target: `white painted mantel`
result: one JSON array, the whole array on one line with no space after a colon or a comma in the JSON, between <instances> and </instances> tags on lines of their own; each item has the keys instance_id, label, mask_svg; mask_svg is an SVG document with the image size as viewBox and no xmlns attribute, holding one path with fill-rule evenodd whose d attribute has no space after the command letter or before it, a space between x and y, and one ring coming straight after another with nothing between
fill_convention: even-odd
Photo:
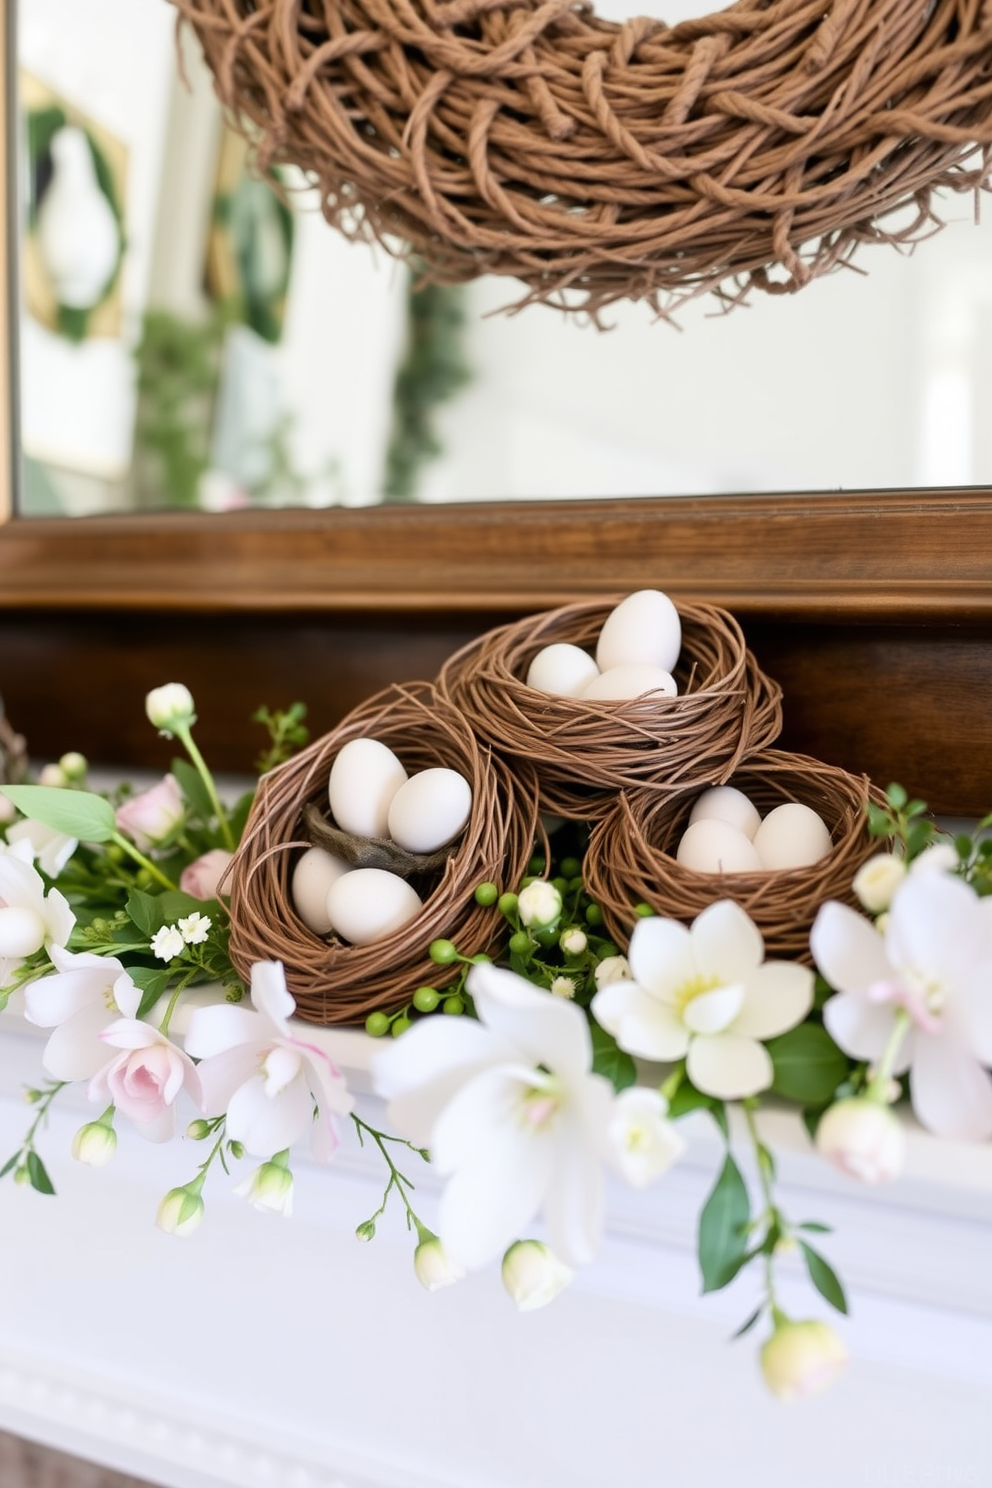
<instances>
[{"instance_id":1,"label":"white painted mantel","mask_svg":"<svg viewBox=\"0 0 992 1488\"><path fill-rule=\"evenodd\" d=\"M296 1212L290 1221L256 1213L230 1193L234 1179L207 1184L207 1220L185 1241L165 1236L152 1223L160 1194L193 1176L201 1149L187 1140L156 1148L124 1130L115 1162L98 1172L73 1163L68 1148L86 1103L80 1097L56 1106L40 1146L59 1193L50 1199L7 1181L0 1186L0 1427L175 1488L808 1488L992 1485L992 1148L940 1143L914 1128L908 1175L882 1191L861 1190L823 1167L790 1113L769 1113L764 1132L780 1156L783 1206L790 1217L834 1224L822 1245L850 1287L852 1316L838 1322L854 1357L845 1378L828 1395L786 1408L769 1398L758 1378L754 1335L732 1345L727 1338L751 1310L754 1284L747 1275L716 1297L700 1298L693 1230L720 1151L706 1121L689 1126L690 1152L663 1182L642 1194L615 1187L602 1257L547 1309L519 1316L491 1271L429 1296L412 1277L412 1242L395 1213L370 1245L357 1242L353 1230L379 1203L383 1176L375 1152L359 1149L352 1130L330 1169L296 1161ZM29 1118L21 1088L41 1078L39 1033L6 1014L0 1021L0 1160L16 1148ZM360 1091L367 1091L365 1035L322 1033ZM796 1269L785 1287L785 1303L799 1316L828 1312ZM417 1191L429 1223L437 1188L425 1166ZM382 1125L380 1104L363 1092L362 1112Z\"/></svg>"}]
</instances>

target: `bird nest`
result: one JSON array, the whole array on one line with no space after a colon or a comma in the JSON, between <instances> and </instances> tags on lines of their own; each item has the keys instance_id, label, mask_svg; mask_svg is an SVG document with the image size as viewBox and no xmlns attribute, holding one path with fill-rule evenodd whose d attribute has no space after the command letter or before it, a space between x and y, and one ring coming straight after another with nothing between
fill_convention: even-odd
<instances>
[{"instance_id":1,"label":"bird nest","mask_svg":"<svg viewBox=\"0 0 992 1488\"><path fill-rule=\"evenodd\" d=\"M533 851L537 821L536 788L529 768L511 770L479 743L465 720L426 682L391 686L354 710L332 731L262 778L229 878L232 964L247 981L254 961L281 960L301 1018L321 1024L359 1024L373 1011L387 1011L406 1002L417 985L442 986L459 973L459 966L439 967L428 956L433 939L450 937L464 956L497 953L510 929L497 908L477 905L473 893L480 882L493 881L501 888L517 886ZM324 841L328 824L328 776L336 756L347 741L374 737L392 750L409 773L439 766L459 771L472 785L471 817L455 843L439 855L443 861L426 863L416 885L425 903L415 919L370 946L353 946L332 935L322 938L307 927L293 908L290 886L293 867L305 850ZM356 838L357 845L380 849L383 845Z\"/></svg>"},{"instance_id":2,"label":"bird nest","mask_svg":"<svg viewBox=\"0 0 992 1488\"><path fill-rule=\"evenodd\" d=\"M981 0L746 0L674 26L644 16L616 25L570 0L172 0L199 35L222 102L258 147L259 165L292 162L319 185L325 217L347 234L418 255L435 281L459 282L485 274L514 276L528 287L528 298L592 310L621 298L646 298L658 309L711 289L731 304L753 289L790 292L844 261L863 242L913 242L935 223L929 199L934 188L972 189L984 181L988 162L974 150L992 144L992 8Z\"/></svg>"},{"instance_id":3,"label":"bird nest","mask_svg":"<svg viewBox=\"0 0 992 1488\"><path fill-rule=\"evenodd\" d=\"M725 782L744 758L775 740L781 728L781 689L760 670L734 617L715 606L678 604L683 648L674 674L681 694L674 698L654 696L626 701L598 701L554 695L528 686L525 680L533 656L546 646L561 641L592 650L615 600L574 603L497 628L457 651L442 667L437 686L470 722L477 735L518 767L531 763L536 772L541 810L574 820L595 821L612 808L617 791L646 786L663 795Z\"/></svg>"},{"instance_id":4,"label":"bird nest","mask_svg":"<svg viewBox=\"0 0 992 1488\"><path fill-rule=\"evenodd\" d=\"M689 922L717 899L730 899L741 905L762 932L769 954L810 964L809 933L819 907L829 899L857 907L851 881L862 864L883 846L868 834L867 803L885 804L884 795L864 776L854 776L837 767L800 755L768 749L744 762L727 782L747 794L761 815L786 802L801 802L819 813L830 832L833 845L829 855L809 867L756 873L710 874L695 872L678 863L675 854L698 792L686 790L675 797L645 790L619 796L612 813L595 826L583 866L587 890L601 907L609 933L622 948L628 947L637 904L644 903L660 915Z\"/></svg>"}]
</instances>

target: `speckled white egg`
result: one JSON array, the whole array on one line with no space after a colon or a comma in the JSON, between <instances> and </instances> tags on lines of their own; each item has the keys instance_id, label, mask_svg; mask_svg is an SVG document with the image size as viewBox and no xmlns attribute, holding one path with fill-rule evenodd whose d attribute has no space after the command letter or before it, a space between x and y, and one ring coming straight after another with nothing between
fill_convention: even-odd
<instances>
[{"instance_id":1,"label":"speckled white egg","mask_svg":"<svg viewBox=\"0 0 992 1488\"><path fill-rule=\"evenodd\" d=\"M669 672L659 667L642 663L629 663L616 666L600 673L584 690L581 697L591 700L627 700L650 694L672 697L677 696L677 684Z\"/></svg>"},{"instance_id":2,"label":"speckled white egg","mask_svg":"<svg viewBox=\"0 0 992 1488\"><path fill-rule=\"evenodd\" d=\"M388 832L392 841L409 852L430 853L452 841L468 822L472 806L472 791L468 781L458 771L443 767L432 767L414 774L397 791L390 804L388 814Z\"/></svg>"},{"instance_id":3,"label":"speckled white egg","mask_svg":"<svg viewBox=\"0 0 992 1488\"><path fill-rule=\"evenodd\" d=\"M704 818L687 827L681 839L676 853L677 861L686 868L699 873L714 874L762 872L762 863L754 846L743 833L729 823L713 818Z\"/></svg>"},{"instance_id":4,"label":"speckled white egg","mask_svg":"<svg viewBox=\"0 0 992 1488\"><path fill-rule=\"evenodd\" d=\"M711 788L703 792L696 801L689 816L689 825L700 819L712 819L724 821L735 827L753 842L761 821L760 813L745 793L728 784Z\"/></svg>"},{"instance_id":5,"label":"speckled white egg","mask_svg":"<svg viewBox=\"0 0 992 1488\"><path fill-rule=\"evenodd\" d=\"M331 922L327 914L326 903L329 889L343 873L351 871L351 865L344 860L315 845L303 853L293 869L290 888L293 905L301 920L317 935L325 935L331 932Z\"/></svg>"},{"instance_id":6,"label":"speckled white egg","mask_svg":"<svg viewBox=\"0 0 992 1488\"><path fill-rule=\"evenodd\" d=\"M616 606L602 626L595 653L596 662L602 672L630 663L648 664L672 673L679 658L682 642L681 622L675 604L661 591L648 589L634 592Z\"/></svg>"},{"instance_id":7,"label":"speckled white egg","mask_svg":"<svg viewBox=\"0 0 992 1488\"><path fill-rule=\"evenodd\" d=\"M331 812L338 827L355 835L378 838L386 838L388 827L388 808L395 794L408 778L407 772L396 756L386 745L372 738L358 738L350 741L341 748L330 771L328 793Z\"/></svg>"},{"instance_id":8,"label":"speckled white egg","mask_svg":"<svg viewBox=\"0 0 992 1488\"><path fill-rule=\"evenodd\" d=\"M830 833L822 818L811 808L801 803L785 803L775 808L765 816L754 839L754 844L764 868L770 870L794 869L809 866L819 861L831 851L832 843Z\"/></svg>"},{"instance_id":9,"label":"speckled white egg","mask_svg":"<svg viewBox=\"0 0 992 1488\"><path fill-rule=\"evenodd\" d=\"M357 946L365 946L381 941L415 918L422 908L422 900L413 888L402 878L385 870L370 868L357 868L341 876L331 885L326 902L327 913L334 931L343 939Z\"/></svg>"},{"instance_id":10,"label":"speckled white egg","mask_svg":"<svg viewBox=\"0 0 992 1488\"><path fill-rule=\"evenodd\" d=\"M541 649L534 657L528 669L526 680L528 686L552 694L569 697L577 697L592 680L599 675L599 668L591 655L580 647L567 643L555 643Z\"/></svg>"}]
</instances>

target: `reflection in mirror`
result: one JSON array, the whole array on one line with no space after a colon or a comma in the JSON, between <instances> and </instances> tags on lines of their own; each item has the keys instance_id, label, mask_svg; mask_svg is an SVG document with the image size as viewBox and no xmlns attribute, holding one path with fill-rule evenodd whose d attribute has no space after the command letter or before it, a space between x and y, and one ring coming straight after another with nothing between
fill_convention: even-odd
<instances>
[{"instance_id":1,"label":"reflection in mirror","mask_svg":"<svg viewBox=\"0 0 992 1488\"><path fill-rule=\"evenodd\" d=\"M992 392L992 227L976 227L971 199L947 195L947 228L910 255L869 246L855 263L793 297L764 297L723 316L703 299L661 323L641 304L610 310L605 331L540 305L508 316L517 287L489 277L462 289L412 290L407 267L327 228L315 193L295 169L260 180L222 116L192 36L184 37L182 80L173 43L175 12L166 0L20 0L18 54L23 512L31 515L190 507L371 505L379 502L876 488L992 483L992 436L978 415Z\"/></svg>"}]
</instances>

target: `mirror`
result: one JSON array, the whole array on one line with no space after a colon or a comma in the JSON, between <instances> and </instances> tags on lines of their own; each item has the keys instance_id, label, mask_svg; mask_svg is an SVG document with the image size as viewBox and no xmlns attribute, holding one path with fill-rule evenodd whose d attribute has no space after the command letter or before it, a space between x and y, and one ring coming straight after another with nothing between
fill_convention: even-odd
<instances>
[{"instance_id":1,"label":"mirror","mask_svg":"<svg viewBox=\"0 0 992 1488\"><path fill-rule=\"evenodd\" d=\"M683 307L672 325L657 322L645 305L622 304L605 313L606 331L541 306L504 315L521 288L500 278L412 294L406 267L327 228L300 172L284 169L271 181L252 176L241 139L226 128L191 32L184 33L185 85L175 64L173 8L164 0L19 0L20 426L24 453L23 515L47 516L176 509L367 507L385 502L670 496L976 485L992 480L992 436L980 414L992 391L992 224L975 226L972 198L945 194L946 228L913 254L877 246L795 297L762 296L726 315L709 298Z\"/></svg>"}]
</instances>

